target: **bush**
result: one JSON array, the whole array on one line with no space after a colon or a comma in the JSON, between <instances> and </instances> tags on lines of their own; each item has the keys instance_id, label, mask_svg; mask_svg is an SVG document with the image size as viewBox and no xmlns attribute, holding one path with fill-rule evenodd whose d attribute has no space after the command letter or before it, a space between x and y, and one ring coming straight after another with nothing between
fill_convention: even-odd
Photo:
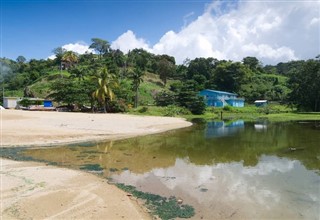
<instances>
[{"instance_id":1,"label":"bush","mask_svg":"<svg viewBox=\"0 0 320 220\"><path fill-rule=\"evenodd\" d=\"M186 115L191 113L185 108L173 105L170 105L165 108L165 116L168 116L173 117L177 115Z\"/></svg>"},{"instance_id":2,"label":"bush","mask_svg":"<svg viewBox=\"0 0 320 220\"><path fill-rule=\"evenodd\" d=\"M128 107L125 102L124 100L120 99L118 100L109 102L109 104L107 112L112 113L126 112L128 111Z\"/></svg>"},{"instance_id":3,"label":"bush","mask_svg":"<svg viewBox=\"0 0 320 220\"><path fill-rule=\"evenodd\" d=\"M227 105L223 107L223 110L226 111L232 111L232 107L228 105Z\"/></svg>"},{"instance_id":4,"label":"bush","mask_svg":"<svg viewBox=\"0 0 320 220\"><path fill-rule=\"evenodd\" d=\"M144 113L148 111L148 107L145 106L143 107L137 111L140 113Z\"/></svg>"},{"instance_id":5,"label":"bush","mask_svg":"<svg viewBox=\"0 0 320 220\"><path fill-rule=\"evenodd\" d=\"M175 102L175 96L173 92L167 91L162 91L157 94L156 93L155 99L156 105L159 106L164 106L173 105Z\"/></svg>"},{"instance_id":6,"label":"bush","mask_svg":"<svg viewBox=\"0 0 320 220\"><path fill-rule=\"evenodd\" d=\"M259 114L260 113L269 114L274 114L283 112L282 111L281 106L272 106L268 105L266 106L258 109Z\"/></svg>"},{"instance_id":7,"label":"bush","mask_svg":"<svg viewBox=\"0 0 320 220\"><path fill-rule=\"evenodd\" d=\"M24 99L20 101L19 100L18 104L24 107L28 107L32 104L30 100L28 99Z\"/></svg>"},{"instance_id":8,"label":"bush","mask_svg":"<svg viewBox=\"0 0 320 220\"><path fill-rule=\"evenodd\" d=\"M25 107L29 107L31 105L43 105L43 101L39 100L34 100L24 99L20 101L17 103L21 106Z\"/></svg>"},{"instance_id":9,"label":"bush","mask_svg":"<svg viewBox=\"0 0 320 220\"><path fill-rule=\"evenodd\" d=\"M199 115L204 114L204 113L206 109L206 104L204 103L204 99L203 97L197 96L194 100L193 102L190 102L188 108L192 114Z\"/></svg>"}]
</instances>

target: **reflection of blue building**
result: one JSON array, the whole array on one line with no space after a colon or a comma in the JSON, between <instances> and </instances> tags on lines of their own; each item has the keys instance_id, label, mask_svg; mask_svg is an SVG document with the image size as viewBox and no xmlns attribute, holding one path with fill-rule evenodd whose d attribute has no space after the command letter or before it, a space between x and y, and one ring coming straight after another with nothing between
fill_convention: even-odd
<instances>
[{"instance_id":1,"label":"reflection of blue building","mask_svg":"<svg viewBox=\"0 0 320 220\"><path fill-rule=\"evenodd\" d=\"M216 121L208 122L207 125L205 133L206 138L210 138L227 136L231 135L235 133L241 129L244 128L244 121L242 120L236 120L238 121L229 122L227 123L223 121Z\"/></svg>"},{"instance_id":2,"label":"reflection of blue building","mask_svg":"<svg viewBox=\"0 0 320 220\"><path fill-rule=\"evenodd\" d=\"M199 95L204 97L207 106L222 107L229 105L235 107L244 107L244 99L238 98L237 99L237 94L233 93L226 92L222 91L212 90L207 89L205 90L200 91Z\"/></svg>"}]
</instances>

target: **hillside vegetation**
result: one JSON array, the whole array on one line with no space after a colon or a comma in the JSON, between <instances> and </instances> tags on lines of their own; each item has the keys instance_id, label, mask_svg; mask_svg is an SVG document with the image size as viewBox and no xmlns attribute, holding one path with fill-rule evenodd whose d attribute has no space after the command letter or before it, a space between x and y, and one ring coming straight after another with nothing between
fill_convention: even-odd
<instances>
[{"instance_id":1,"label":"hillside vegetation","mask_svg":"<svg viewBox=\"0 0 320 220\"><path fill-rule=\"evenodd\" d=\"M90 109L95 111L114 112L124 112L128 111L136 113L150 112L152 107L155 112L156 106L163 109L169 115L205 114L206 108L203 99L197 95L201 89L210 89L236 93L241 97L245 98L247 105L258 99L264 99L291 107L285 110L287 112L291 110L320 112L320 61L316 59L295 61L264 66L256 57L244 57L241 63L227 60L218 60L214 58L197 58L193 60L187 60L181 65L176 65L174 57L166 55L156 55L141 49L135 49L126 54L118 50L112 50L108 42L97 38L93 38L91 48L96 50L97 54L89 53L81 55L59 48L53 49L57 57L53 60L33 60L26 61L23 56L19 56L16 61L1 57L1 84L5 96L19 96L45 98L53 99L57 105L65 105L74 110ZM274 112L270 106L268 110L264 108L265 114ZM242 110L231 110L240 114ZM256 108L255 112L262 111ZM230 108L224 111L230 112Z\"/></svg>"}]
</instances>

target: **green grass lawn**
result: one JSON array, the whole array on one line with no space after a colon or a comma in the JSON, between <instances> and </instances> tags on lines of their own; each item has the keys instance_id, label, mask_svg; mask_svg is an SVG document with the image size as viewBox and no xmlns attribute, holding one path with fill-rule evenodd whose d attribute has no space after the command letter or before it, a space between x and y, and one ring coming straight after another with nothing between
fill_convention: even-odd
<instances>
[{"instance_id":1,"label":"green grass lawn","mask_svg":"<svg viewBox=\"0 0 320 220\"><path fill-rule=\"evenodd\" d=\"M300 113L294 112L295 110L287 107L283 105L272 105L267 108L259 108L252 105L250 105L243 108L233 108L235 107L227 108L216 108L208 107L203 115L194 115L189 112L183 110L179 111L180 107L171 107L145 106L141 106L136 109L133 108L129 110L128 114L141 115L164 116L187 118L185 119L190 120L196 118L200 118L206 120L221 119L221 111L222 113L222 119L227 120L231 120L242 119L246 121L254 121L260 119L266 119L272 121L281 121L304 120L320 120L320 113Z\"/></svg>"}]
</instances>

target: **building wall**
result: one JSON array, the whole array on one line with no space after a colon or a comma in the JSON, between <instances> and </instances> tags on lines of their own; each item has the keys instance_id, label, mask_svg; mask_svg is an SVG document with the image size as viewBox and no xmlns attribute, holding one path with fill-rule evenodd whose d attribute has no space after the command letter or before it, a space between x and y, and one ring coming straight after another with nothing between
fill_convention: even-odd
<instances>
[{"instance_id":1,"label":"building wall","mask_svg":"<svg viewBox=\"0 0 320 220\"><path fill-rule=\"evenodd\" d=\"M18 101L20 101L20 98L12 97L4 97L3 100L3 106L4 108L15 109L18 105Z\"/></svg>"},{"instance_id":2,"label":"building wall","mask_svg":"<svg viewBox=\"0 0 320 220\"><path fill-rule=\"evenodd\" d=\"M45 108L46 107L53 107L52 101L48 100L44 100L43 104Z\"/></svg>"},{"instance_id":3,"label":"building wall","mask_svg":"<svg viewBox=\"0 0 320 220\"><path fill-rule=\"evenodd\" d=\"M226 100L226 101L230 106L237 107L244 107L244 100L242 99L233 99L229 100Z\"/></svg>"},{"instance_id":4,"label":"building wall","mask_svg":"<svg viewBox=\"0 0 320 220\"><path fill-rule=\"evenodd\" d=\"M222 107L223 107L226 105L228 105L236 107L244 107L244 99L238 99L236 95L234 94L221 91L203 90L201 91L200 91L199 95L204 97L205 101L207 106Z\"/></svg>"}]
</instances>

